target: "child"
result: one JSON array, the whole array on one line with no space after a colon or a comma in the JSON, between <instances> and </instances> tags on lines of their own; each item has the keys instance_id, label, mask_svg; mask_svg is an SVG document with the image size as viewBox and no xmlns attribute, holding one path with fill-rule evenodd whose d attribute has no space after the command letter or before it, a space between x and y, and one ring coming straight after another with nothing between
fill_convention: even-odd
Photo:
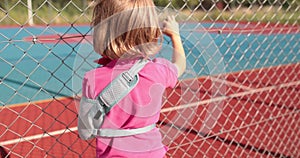
<instances>
[{"instance_id":1,"label":"child","mask_svg":"<svg viewBox=\"0 0 300 158\"><path fill-rule=\"evenodd\" d=\"M138 59L142 58L150 60L139 73L139 81L136 87L114 107L110 111L106 116L103 124L100 128L121 129L131 129L144 127L156 123L159 118L162 101L162 96L166 87L174 87L179 76L184 72L186 65L186 61L183 47L180 39L178 23L176 22L174 17L168 17L163 23L162 29L159 28L158 19L153 1L149 0L101 0L95 5L92 24L94 29L93 40L94 50L103 57L98 62L104 66L91 70L84 75L82 95L87 98L95 99L100 92L119 74L124 71L129 69ZM96 137L96 151L97 157L128 157L132 158L137 157L149 158L156 157L154 158L164 157L167 149L162 143L161 135L157 127L147 132L131 136L117 137ZM162 32L171 38L173 46L173 62L161 58L149 59L157 52L161 45L158 39L162 38Z\"/></svg>"}]
</instances>

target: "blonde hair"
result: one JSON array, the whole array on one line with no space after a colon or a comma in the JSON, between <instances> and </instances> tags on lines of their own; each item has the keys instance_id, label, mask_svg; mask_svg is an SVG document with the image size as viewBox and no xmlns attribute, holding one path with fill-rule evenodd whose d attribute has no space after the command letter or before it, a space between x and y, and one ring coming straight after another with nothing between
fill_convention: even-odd
<instances>
[{"instance_id":1,"label":"blonde hair","mask_svg":"<svg viewBox=\"0 0 300 158\"><path fill-rule=\"evenodd\" d=\"M159 27L158 18L154 4L152 0L101 0L97 2L94 9L92 25L94 30L93 31L93 40L94 50L98 53L105 57L112 59L117 59L123 56L140 56L147 57L152 55L156 53L161 45L158 42L162 35L161 31Z\"/></svg>"}]
</instances>

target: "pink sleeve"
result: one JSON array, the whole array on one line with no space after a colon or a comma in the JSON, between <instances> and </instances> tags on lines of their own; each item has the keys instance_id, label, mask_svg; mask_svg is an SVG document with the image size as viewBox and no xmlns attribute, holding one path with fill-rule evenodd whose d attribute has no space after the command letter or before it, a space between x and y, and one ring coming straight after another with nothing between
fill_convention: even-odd
<instances>
[{"instance_id":1,"label":"pink sleeve","mask_svg":"<svg viewBox=\"0 0 300 158\"><path fill-rule=\"evenodd\" d=\"M83 79L82 88L82 96L92 99L94 98L94 93L95 89L94 84L94 76L90 74L93 74L89 72L87 73L86 73Z\"/></svg>"},{"instance_id":2,"label":"pink sleeve","mask_svg":"<svg viewBox=\"0 0 300 158\"><path fill-rule=\"evenodd\" d=\"M156 63L162 64L163 71L162 69L162 71L165 76L166 80L166 85L164 86L174 88L178 80L178 69L176 65L167 60L163 58L157 58L153 61Z\"/></svg>"}]
</instances>

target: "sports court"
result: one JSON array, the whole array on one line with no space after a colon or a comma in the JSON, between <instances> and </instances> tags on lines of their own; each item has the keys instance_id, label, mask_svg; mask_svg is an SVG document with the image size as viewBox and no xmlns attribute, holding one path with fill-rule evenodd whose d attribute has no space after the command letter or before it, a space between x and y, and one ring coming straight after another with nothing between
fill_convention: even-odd
<instances>
[{"instance_id":1,"label":"sports court","mask_svg":"<svg viewBox=\"0 0 300 158\"><path fill-rule=\"evenodd\" d=\"M165 144L169 147L167 157L286 157L293 158L300 157L300 94L300 24L287 24L255 22L225 21L218 20L198 22L190 21L180 22L181 34L188 61L188 69L180 79L175 89L166 89L160 120L157 124L161 129ZM91 29L87 24L71 25L0 26L0 146L7 152L10 157L95 157L95 141L84 141L79 138L77 132L77 98L80 94L80 80L86 69L79 69L85 59L98 59L91 48ZM166 49L171 45L169 39L165 37L163 42ZM91 68L98 66L94 62L87 64ZM167 53L158 55L170 59Z\"/></svg>"}]
</instances>

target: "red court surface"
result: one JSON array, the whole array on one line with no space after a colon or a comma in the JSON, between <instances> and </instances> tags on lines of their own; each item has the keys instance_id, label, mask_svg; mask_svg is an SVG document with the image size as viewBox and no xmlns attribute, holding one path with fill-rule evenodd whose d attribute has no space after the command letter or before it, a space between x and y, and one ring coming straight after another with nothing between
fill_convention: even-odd
<instances>
[{"instance_id":1,"label":"red court surface","mask_svg":"<svg viewBox=\"0 0 300 158\"><path fill-rule=\"evenodd\" d=\"M202 77L195 80L186 80L180 83L175 90L168 89L166 92L167 98L161 112L161 116L158 126L169 130L164 137L169 146L168 157L293 157L300 157L300 129L299 115L300 103L299 91L300 87L300 63L236 72L216 76ZM95 141L82 141L77 134L77 113L74 98L59 98L17 105L6 106L0 109L1 114L0 133L0 145L9 152L11 157L95 157ZM203 120L213 111L214 116L210 118L215 120L214 125L206 131ZM186 125L180 124L188 119L179 115L183 110L194 115ZM168 136L172 131L176 133L173 137ZM215 106L214 110L210 109Z\"/></svg>"}]
</instances>

